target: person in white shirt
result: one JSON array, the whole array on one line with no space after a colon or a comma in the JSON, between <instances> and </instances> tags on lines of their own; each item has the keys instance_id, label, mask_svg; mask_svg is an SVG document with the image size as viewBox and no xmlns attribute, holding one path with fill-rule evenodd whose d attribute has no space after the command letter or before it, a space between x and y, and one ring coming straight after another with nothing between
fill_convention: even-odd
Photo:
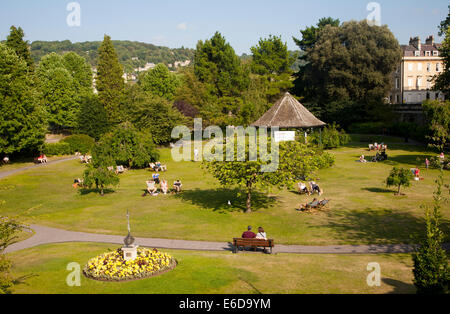
<instances>
[{"instance_id":1,"label":"person in white shirt","mask_svg":"<svg viewBox=\"0 0 450 314\"><path fill-rule=\"evenodd\" d=\"M258 230L258 232L256 236L256 239L262 239L267 240L267 236L263 228L261 227L259 227Z\"/></svg>"},{"instance_id":2,"label":"person in white shirt","mask_svg":"<svg viewBox=\"0 0 450 314\"><path fill-rule=\"evenodd\" d=\"M6 155L3 159L3 163L6 164L10 163L9 162L9 157L7 156Z\"/></svg>"}]
</instances>

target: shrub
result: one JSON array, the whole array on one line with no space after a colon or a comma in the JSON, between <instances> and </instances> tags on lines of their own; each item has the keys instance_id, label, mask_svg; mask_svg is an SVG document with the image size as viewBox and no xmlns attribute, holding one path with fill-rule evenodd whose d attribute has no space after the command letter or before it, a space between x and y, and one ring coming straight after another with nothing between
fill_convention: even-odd
<instances>
[{"instance_id":1,"label":"shrub","mask_svg":"<svg viewBox=\"0 0 450 314\"><path fill-rule=\"evenodd\" d=\"M70 144L65 142L59 142L57 143L48 143L44 144L43 149L43 153L48 156L59 156L68 155L72 154Z\"/></svg>"},{"instance_id":2,"label":"shrub","mask_svg":"<svg viewBox=\"0 0 450 314\"><path fill-rule=\"evenodd\" d=\"M348 134L346 134L344 130L339 130L339 126L334 124L324 128L321 134L315 133L310 137L310 142L315 144L320 145L325 149L330 149L337 148L346 144L351 140Z\"/></svg>"},{"instance_id":3,"label":"shrub","mask_svg":"<svg viewBox=\"0 0 450 314\"><path fill-rule=\"evenodd\" d=\"M95 140L89 136L87 135L73 135L64 139L62 142L67 143L70 145L70 149L72 154L76 152L78 152L82 154L86 154L89 153L95 144Z\"/></svg>"}]
</instances>

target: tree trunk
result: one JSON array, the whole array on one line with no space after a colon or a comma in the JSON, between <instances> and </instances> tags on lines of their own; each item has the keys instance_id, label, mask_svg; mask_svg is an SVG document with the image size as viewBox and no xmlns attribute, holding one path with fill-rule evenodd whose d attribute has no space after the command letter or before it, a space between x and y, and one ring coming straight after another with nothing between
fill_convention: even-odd
<instances>
[{"instance_id":1,"label":"tree trunk","mask_svg":"<svg viewBox=\"0 0 450 314\"><path fill-rule=\"evenodd\" d=\"M398 194L396 194L400 196L400 193L401 185L399 185L398 188Z\"/></svg>"},{"instance_id":2,"label":"tree trunk","mask_svg":"<svg viewBox=\"0 0 450 314\"><path fill-rule=\"evenodd\" d=\"M101 196L104 196L104 188L102 184L101 187Z\"/></svg>"},{"instance_id":3,"label":"tree trunk","mask_svg":"<svg viewBox=\"0 0 450 314\"><path fill-rule=\"evenodd\" d=\"M252 212L251 207L251 198L252 188L252 184L251 182L247 182L247 196L246 209L245 213L250 213Z\"/></svg>"}]
</instances>

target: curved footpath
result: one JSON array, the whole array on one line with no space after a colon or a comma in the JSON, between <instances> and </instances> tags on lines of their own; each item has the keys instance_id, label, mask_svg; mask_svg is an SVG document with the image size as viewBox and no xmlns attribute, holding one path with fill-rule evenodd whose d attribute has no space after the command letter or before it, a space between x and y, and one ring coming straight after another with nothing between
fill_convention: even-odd
<instances>
[{"instance_id":1,"label":"curved footpath","mask_svg":"<svg viewBox=\"0 0 450 314\"><path fill-rule=\"evenodd\" d=\"M29 226L35 231L35 235L27 240L11 245L6 249L6 253L9 253L46 244L51 244L75 242L94 243L107 243L121 245L125 236L106 235L69 231L53 228L34 225ZM386 254L409 253L414 250L414 245L399 245L352 245L330 246L311 246L289 245L275 245L274 253L313 254ZM162 249L190 250L201 251L232 251L233 247L232 243L194 241L146 238L136 238L136 244L141 246ZM446 244L446 249L450 249L450 245Z\"/></svg>"},{"instance_id":2,"label":"curved footpath","mask_svg":"<svg viewBox=\"0 0 450 314\"><path fill-rule=\"evenodd\" d=\"M31 169L42 167L44 167L48 165L56 164L68 161L74 160L80 158L78 157L69 157L67 158L60 159L56 160L47 162L49 163L31 165L26 167L11 170L7 171L0 172L0 179L10 176L17 173L25 171Z\"/></svg>"}]
</instances>

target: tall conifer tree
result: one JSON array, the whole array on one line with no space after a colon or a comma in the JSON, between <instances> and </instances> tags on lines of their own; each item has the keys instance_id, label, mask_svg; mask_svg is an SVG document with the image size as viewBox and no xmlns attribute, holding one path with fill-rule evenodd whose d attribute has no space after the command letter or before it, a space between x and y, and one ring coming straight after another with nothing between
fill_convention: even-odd
<instances>
[{"instance_id":1,"label":"tall conifer tree","mask_svg":"<svg viewBox=\"0 0 450 314\"><path fill-rule=\"evenodd\" d=\"M118 57L110 37L105 34L104 40L99 49L99 57L97 73L96 87L98 91L99 99L106 111L108 116L108 120L110 124L116 124L121 122L120 113L120 104L123 97L125 86L123 75L123 69L119 62Z\"/></svg>"},{"instance_id":2,"label":"tall conifer tree","mask_svg":"<svg viewBox=\"0 0 450 314\"><path fill-rule=\"evenodd\" d=\"M10 34L7 38L6 45L15 51L18 56L24 60L27 64L28 68L32 71L34 70L34 62L31 56L29 45L28 41L23 41L24 33L21 27L17 28L15 26L11 26L10 30Z\"/></svg>"}]
</instances>

